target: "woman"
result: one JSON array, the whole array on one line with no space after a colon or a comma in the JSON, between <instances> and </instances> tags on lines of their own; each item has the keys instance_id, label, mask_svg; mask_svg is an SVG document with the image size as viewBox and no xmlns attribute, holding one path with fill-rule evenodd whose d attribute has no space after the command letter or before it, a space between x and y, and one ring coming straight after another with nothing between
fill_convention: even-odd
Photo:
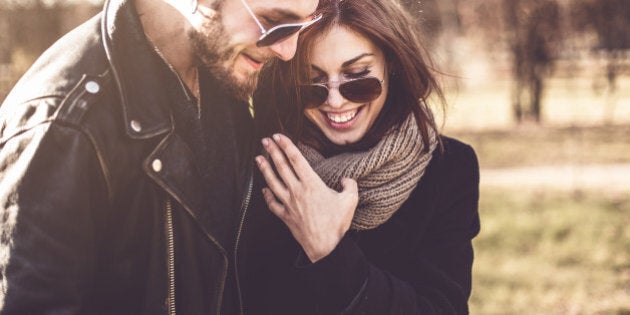
<instances>
[{"instance_id":1,"label":"woman","mask_svg":"<svg viewBox=\"0 0 630 315\"><path fill-rule=\"evenodd\" d=\"M276 62L266 69L255 102L257 119L265 132L282 131L262 140L267 157L257 156L256 161L267 187L262 190L265 203L285 232L249 232L259 235L257 249L268 258L247 272L244 293L248 312L264 314L398 314L468 313L467 301L471 291L472 239L479 232L478 203L478 163L472 148L456 140L439 135L427 101L432 95L442 98L413 22L395 0L334 0L319 2L324 18L300 35L297 57L289 62ZM251 220L262 222L259 206L254 200Z\"/></svg>"}]
</instances>

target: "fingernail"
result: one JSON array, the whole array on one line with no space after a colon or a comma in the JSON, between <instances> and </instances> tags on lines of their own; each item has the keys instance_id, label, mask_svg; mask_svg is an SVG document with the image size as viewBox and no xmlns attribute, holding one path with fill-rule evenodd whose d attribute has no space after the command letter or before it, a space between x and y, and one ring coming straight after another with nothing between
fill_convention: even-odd
<instances>
[{"instance_id":1,"label":"fingernail","mask_svg":"<svg viewBox=\"0 0 630 315\"><path fill-rule=\"evenodd\" d=\"M259 166L260 165L262 164L262 157L260 156L256 156L255 159L255 160Z\"/></svg>"},{"instance_id":2,"label":"fingernail","mask_svg":"<svg viewBox=\"0 0 630 315\"><path fill-rule=\"evenodd\" d=\"M269 139L267 138L263 138L262 141L263 146L267 147L269 144Z\"/></svg>"},{"instance_id":3,"label":"fingernail","mask_svg":"<svg viewBox=\"0 0 630 315\"><path fill-rule=\"evenodd\" d=\"M273 138L276 142L280 141L280 136L279 134L275 134L274 133Z\"/></svg>"}]
</instances>

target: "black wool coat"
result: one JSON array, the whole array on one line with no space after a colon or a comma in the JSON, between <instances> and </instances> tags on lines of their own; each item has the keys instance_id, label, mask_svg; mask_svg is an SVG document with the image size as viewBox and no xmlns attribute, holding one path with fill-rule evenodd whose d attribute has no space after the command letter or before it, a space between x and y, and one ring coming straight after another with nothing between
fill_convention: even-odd
<instances>
[{"instance_id":1,"label":"black wool coat","mask_svg":"<svg viewBox=\"0 0 630 315\"><path fill-rule=\"evenodd\" d=\"M454 139L443 137L444 151L436 150L424 176L409 198L390 220L375 229L364 231L349 231L331 254L314 264L310 263L284 224L267 209L260 191L265 184L260 174L256 178L252 206L244 224L242 238L243 244L240 265L243 275L243 296L246 314L468 314L467 302L471 292L471 272L473 260L472 240L480 230L478 211L479 173L477 157L471 147Z\"/></svg>"}]
</instances>

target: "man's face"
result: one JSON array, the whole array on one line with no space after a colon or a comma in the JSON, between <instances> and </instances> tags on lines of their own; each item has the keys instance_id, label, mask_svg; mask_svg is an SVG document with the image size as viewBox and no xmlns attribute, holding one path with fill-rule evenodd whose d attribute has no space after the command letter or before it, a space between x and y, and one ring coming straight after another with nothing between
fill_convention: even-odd
<instances>
[{"instance_id":1,"label":"man's face","mask_svg":"<svg viewBox=\"0 0 630 315\"><path fill-rule=\"evenodd\" d=\"M198 14L201 18L198 23L187 33L191 40L196 57L200 63L208 68L218 81L223 83L224 87L236 97L243 100L249 99L256 87L259 73L264 63L275 57L287 60L293 58L296 49L298 33L292 36L266 47L257 47L256 43L262 32L254 19L249 13L242 0L224 0L218 4L210 5L200 0ZM263 27L267 30L278 24L303 22L308 20L317 7L318 0L245 0Z\"/></svg>"}]
</instances>

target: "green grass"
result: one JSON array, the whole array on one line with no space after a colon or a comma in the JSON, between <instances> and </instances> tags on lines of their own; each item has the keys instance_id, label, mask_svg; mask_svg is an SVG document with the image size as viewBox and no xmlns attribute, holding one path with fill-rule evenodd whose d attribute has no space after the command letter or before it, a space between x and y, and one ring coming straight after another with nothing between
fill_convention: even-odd
<instances>
[{"instance_id":1,"label":"green grass","mask_svg":"<svg viewBox=\"0 0 630 315\"><path fill-rule=\"evenodd\" d=\"M470 302L471 314L630 314L630 216L630 194L609 196L596 192L579 193L482 189L480 208L482 231L474 243L476 254L473 276L473 292Z\"/></svg>"},{"instance_id":2,"label":"green grass","mask_svg":"<svg viewBox=\"0 0 630 315\"><path fill-rule=\"evenodd\" d=\"M630 186L613 193L606 187L593 188L589 190L520 188L516 177L509 187L482 187L480 201L482 230L474 242L476 256L473 271L473 291L470 301L471 314L599 314L630 315ZM527 126L492 129L452 129L448 134L471 144L479 156L482 178L484 170L528 166L553 166L599 164L630 164L630 124L604 125L594 122L589 124L570 127L559 125Z\"/></svg>"}]
</instances>

